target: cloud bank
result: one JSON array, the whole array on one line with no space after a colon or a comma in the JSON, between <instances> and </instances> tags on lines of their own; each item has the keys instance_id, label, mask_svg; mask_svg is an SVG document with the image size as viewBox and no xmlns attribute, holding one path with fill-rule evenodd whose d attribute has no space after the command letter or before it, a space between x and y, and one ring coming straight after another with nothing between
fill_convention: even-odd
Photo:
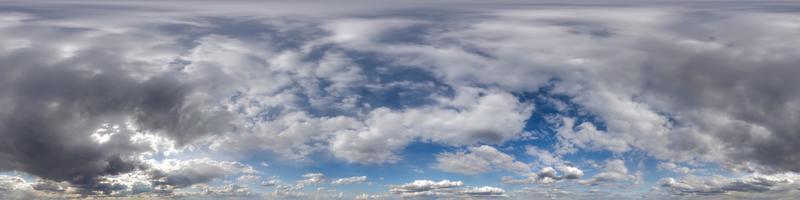
<instances>
[{"instance_id":1,"label":"cloud bank","mask_svg":"<svg viewBox=\"0 0 800 200\"><path fill-rule=\"evenodd\" d=\"M0 197L16 199L74 197L178 197L187 196L297 198L357 197L338 190L345 187L382 185L383 193L364 193L358 197L511 198L570 189L536 190L522 186L595 188L607 185L640 185L644 172L666 177L652 189L653 195L712 197L719 195L794 195L794 175L800 168L800 89L794 83L800 73L800 22L792 4L741 2L684 2L673 4L616 2L554 4L509 2L497 3L461 2L451 6L422 2L403 4L380 2L371 4L349 1L334 5L311 2L239 2L223 5L205 1L167 2L157 6L136 2L5 2L0 5L0 105L0 172ZM280 179L259 170L276 164L252 167L251 157L264 157L309 167L327 159L340 165L377 168L407 163L439 174L436 178L392 179L393 183L378 183L382 177L310 171L297 172L296 180ZM492 184L443 180L444 175L471 177L494 176ZM415 155L406 148L421 144L435 146L439 150ZM640 160L657 160L653 167Z\"/></svg>"}]
</instances>

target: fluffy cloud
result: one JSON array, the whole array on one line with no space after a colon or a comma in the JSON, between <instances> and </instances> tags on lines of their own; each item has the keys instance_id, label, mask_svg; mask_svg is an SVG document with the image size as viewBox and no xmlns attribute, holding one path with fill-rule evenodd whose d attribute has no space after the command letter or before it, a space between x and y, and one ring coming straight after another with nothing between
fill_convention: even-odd
<instances>
[{"instance_id":1,"label":"fluffy cloud","mask_svg":"<svg viewBox=\"0 0 800 200\"><path fill-rule=\"evenodd\" d=\"M395 154L415 138L420 138L449 145L464 145L482 143L498 144L508 140L521 133L525 122L532 111L532 107L522 103L515 97L508 93L495 90L488 90L476 88L458 88L454 98L439 98L439 105L399 111L394 111L384 108L379 108L371 111L366 121L367 129L362 131L338 134L332 141L331 150L336 156L349 161L364 163L372 163L393 162L399 159Z\"/></svg>"},{"instance_id":2,"label":"fluffy cloud","mask_svg":"<svg viewBox=\"0 0 800 200\"><path fill-rule=\"evenodd\" d=\"M321 173L306 173L308 174L303 174L302 177L306 179L304 179L297 182L299 183L304 184L319 184L325 182L325 175Z\"/></svg>"},{"instance_id":3,"label":"fluffy cloud","mask_svg":"<svg viewBox=\"0 0 800 200\"><path fill-rule=\"evenodd\" d=\"M183 82L173 74L166 73L136 74L141 68L131 60L123 60L124 54L137 55L136 48L148 48L155 44L144 42L125 49L128 43L100 45L104 40L118 40L134 39L124 35L104 34L92 29L73 33L63 33L61 39L32 43L29 47L0 55L4 63L0 70L0 115L0 137L4 138L0 153L0 170L19 170L42 178L58 181L67 181L88 193L101 189L102 176L128 173L144 166L136 157L151 150L148 146L132 143L132 136L141 132L149 132L170 138L177 146L183 146L199 138L228 130L225 112L212 109L190 98L195 94L193 86ZM62 45L72 38L88 37L84 43L73 47L79 49L68 57L60 59L58 45ZM44 29L58 35L64 32L63 28L32 25L22 29ZM25 55L37 55L38 60L28 59ZM14 30L3 30L3 34L13 34ZM143 64L157 64L159 60L152 60ZM51 166L63 166L56 169Z\"/></svg>"},{"instance_id":4,"label":"fluffy cloud","mask_svg":"<svg viewBox=\"0 0 800 200\"><path fill-rule=\"evenodd\" d=\"M472 197L500 197L505 196L506 191L500 188L488 186L484 186L482 187L474 187L465 189L459 192L462 194Z\"/></svg>"},{"instance_id":5,"label":"fluffy cloud","mask_svg":"<svg viewBox=\"0 0 800 200\"><path fill-rule=\"evenodd\" d=\"M522 174L530 172L530 167L526 164L517 160L513 157L497 150L493 147L485 145L470 148L467 151L448 153L447 152L439 154L436 157L437 163L435 167L440 170L450 172L471 175L475 175L496 170L501 170L514 172Z\"/></svg>"},{"instance_id":6,"label":"fluffy cloud","mask_svg":"<svg viewBox=\"0 0 800 200\"><path fill-rule=\"evenodd\" d=\"M0 175L0 198L9 199L17 199L36 198L40 198L29 183L26 182L22 177L14 176Z\"/></svg>"},{"instance_id":7,"label":"fluffy cloud","mask_svg":"<svg viewBox=\"0 0 800 200\"><path fill-rule=\"evenodd\" d=\"M692 170L674 163L711 163L731 169L767 173L799 172L800 91L794 83L800 71L800 42L796 12L775 12L771 5L735 4L749 9L629 6L613 7L565 6L557 8L534 6L518 9L420 4L437 11L438 15L377 14L408 12L408 6L389 3L364 4L349 2L324 6L288 2L277 9L254 2L214 5L202 2L161 4L158 8L132 1L113 4L69 3L12 3L0 16L0 72L0 171L18 171L42 179L30 183L3 177L2 195L24 198L28 191L105 196L120 196L154 192L152 186L175 189L192 188L210 194L245 194L249 191L240 185L211 186L202 184L233 175L254 173L235 163L199 159L170 161L169 157L186 150L199 155L238 153L269 153L298 162L314 162L307 158L317 154L356 164L382 164L399 162L405 147L417 141L464 150L438 154L436 168L444 171L474 175L497 170L512 171L528 179L503 178L509 182L546 182L580 178L584 171L562 160L562 156L589 151L609 151L617 156L640 152L664 161L659 168L688 174ZM554 152L529 147L527 153L537 158L530 166L488 145L503 145L523 135L534 107L519 97L528 93L562 97L562 106L546 120L553 133ZM686 180L664 181L666 187L680 193L766 193L784 183L750 181L716 180L719 184L699 184ZM611 160L596 176L579 182L589 184L637 179L620 160ZM268 182L280 197L303 196L302 187ZM322 174L306 176L302 186L326 182ZM497 188L474 188L475 194L502 193Z\"/></svg>"},{"instance_id":8,"label":"fluffy cloud","mask_svg":"<svg viewBox=\"0 0 800 200\"><path fill-rule=\"evenodd\" d=\"M280 180L274 179L269 179L271 180L266 180L260 183L262 184L260 184L261 186L270 187L277 186L280 182Z\"/></svg>"},{"instance_id":9,"label":"fluffy cloud","mask_svg":"<svg viewBox=\"0 0 800 200\"><path fill-rule=\"evenodd\" d=\"M248 196L252 195L252 194L247 187L235 184L228 184L221 186L217 187L209 186L204 184L200 184L192 187L195 189L200 190L199 194L187 193L180 195L191 196L191 195L198 196L216 198L229 198L237 196Z\"/></svg>"},{"instance_id":10,"label":"fluffy cloud","mask_svg":"<svg viewBox=\"0 0 800 200\"><path fill-rule=\"evenodd\" d=\"M795 63L798 49L791 47L799 41L789 38L798 30L785 28L794 26L798 23L787 19L795 14L739 11L721 11L706 15L691 15L696 11L683 9L619 8L609 12L601 12L587 8L576 8L582 15L565 15L563 10L537 10L536 14L500 11L496 13L499 20L473 22L458 29L425 39L437 47L413 45L395 45L375 44L371 47L356 46L352 48L384 52L405 62L427 67L451 83L475 82L501 86L506 90L529 91L557 78L553 93L566 95L602 120L602 124L580 122L565 116L559 136L564 152L575 152L574 148L623 152L639 149L659 158L679 161L698 160L732 163L753 161L776 170L796 170L792 154L797 151L781 148L796 138L791 130L796 129L798 91L788 84L797 72L789 63ZM730 34L742 26L760 27L764 30ZM636 13L637 19L620 17L617 13ZM770 23L757 23L752 18L758 18ZM708 19L714 22L689 23Z\"/></svg>"},{"instance_id":11,"label":"fluffy cloud","mask_svg":"<svg viewBox=\"0 0 800 200\"><path fill-rule=\"evenodd\" d=\"M331 184L337 185L348 184L358 184L363 183L367 181L367 176L353 176L355 177L342 178L331 181Z\"/></svg>"},{"instance_id":12,"label":"fluffy cloud","mask_svg":"<svg viewBox=\"0 0 800 200\"><path fill-rule=\"evenodd\" d=\"M450 192L456 188L465 185L460 181L454 181L444 180L437 182L429 180L415 180L414 182L408 183L402 185L390 187L390 192L397 194L403 197L410 197L433 196L443 196Z\"/></svg>"},{"instance_id":13,"label":"fluffy cloud","mask_svg":"<svg viewBox=\"0 0 800 200\"><path fill-rule=\"evenodd\" d=\"M357 200L361 200L378 199L383 199L387 198L388 195L373 194L369 194L363 193L361 194L356 196L355 199Z\"/></svg>"},{"instance_id":14,"label":"fluffy cloud","mask_svg":"<svg viewBox=\"0 0 800 200\"><path fill-rule=\"evenodd\" d=\"M220 179L230 175L243 174L251 176L258 173L252 166L247 165L236 162L211 160L206 158L201 159L183 160L166 160L152 163L153 169L147 172L152 183L153 189L169 193L177 189L197 185L195 184L207 183L216 179ZM212 192L217 189L211 188L204 189Z\"/></svg>"},{"instance_id":15,"label":"fluffy cloud","mask_svg":"<svg viewBox=\"0 0 800 200\"><path fill-rule=\"evenodd\" d=\"M526 151L525 150L526 154L533 156L536 158L536 162L540 163L544 165L548 165L559 164L563 163L563 161L558 155L554 155L548 151L546 150L541 149L534 146L527 146L525 147Z\"/></svg>"},{"instance_id":16,"label":"fluffy cloud","mask_svg":"<svg viewBox=\"0 0 800 200\"><path fill-rule=\"evenodd\" d=\"M695 176L689 176L681 179L669 178L665 178L659 181L660 187L665 190L674 195L698 198L715 198L723 195L728 196L737 196L741 198L786 198L797 194L797 182L800 178L796 173L785 173L772 175L754 174L735 178L731 178L719 176L701 177Z\"/></svg>"},{"instance_id":17,"label":"fluffy cloud","mask_svg":"<svg viewBox=\"0 0 800 200\"><path fill-rule=\"evenodd\" d=\"M579 181L579 183L589 185L597 185L604 182L609 182L632 181L636 181L637 177L633 175L629 174L628 168L625 165L625 161L616 159L614 160L608 160L603 167L603 171L595 175L591 179L583 180Z\"/></svg>"},{"instance_id":18,"label":"fluffy cloud","mask_svg":"<svg viewBox=\"0 0 800 200\"><path fill-rule=\"evenodd\" d=\"M548 151L538 148L534 146L526 146L526 153L533 156L537 158L537 162L545 166L555 166L560 172L564 174L563 177L558 177L561 179L580 179L583 175L583 171L577 167L570 164L562 159L560 155L554 155ZM553 169L549 167L545 167L543 170L548 168Z\"/></svg>"},{"instance_id":19,"label":"fluffy cloud","mask_svg":"<svg viewBox=\"0 0 800 200\"><path fill-rule=\"evenodd\" d=\"M429 180L415 180L414 182L398 185L390 186L390 192L405 198L424 197L456 198L495 197L505 196L505 190L498 188L489 186L477 187L473 187L461 188L465 185L460 181L455 181L443 180L438 182Z\"/></svg>"},{"instance_id":20,"label":"fluffy cloud","mask_svg":"<svg viewBox=\"0 0 800 200\"><path fill-rule=\"evenodd\" d=\"M526 178L524 179L515 179L509 176L505 176L501 178L501 182L508 184L531 184L540 183L547 184L556 182L562 180L576 180L581 178L584 174L582 170L576 167L565 165L560 166L558 171L552 167L545 167L539 170L538 172L525 174ZM560 171L562 174L558 175Z\"/></svg>"},{"instance_id":21,"label":"fluffy cloud","mask_svg":"<svg viewBox=\"0 0 800 200\"><path fill-rule=\"evenodd\" d=\"M534 156L537 160L530 165L539 165L541 169L537 172L530 172L530 170L526 173L521 173L527 178L521 179L515 179L509 176L505 176L501 178L501 182L508 184L528 184L541 183L548 184L563 180L573 180L580 179L584 174L582 170L561 159L561 155L555 155L546 150L540 149L534 146L526 146L525 151L528 155Z\"/></svg>"},{"instance_id":22,"label":"fluffy cloud","mask_svg":"<svg viewBox=\"0 0 800 200\"><path fill-rule=\"evenodd\" d=\"M670 162L662 162L657 165L657 168L663 170L668 170L676 173L689 174L693 172L694 171L690 168L684 166L680 166L674 163Z\"/></svg>"}]
</instances>

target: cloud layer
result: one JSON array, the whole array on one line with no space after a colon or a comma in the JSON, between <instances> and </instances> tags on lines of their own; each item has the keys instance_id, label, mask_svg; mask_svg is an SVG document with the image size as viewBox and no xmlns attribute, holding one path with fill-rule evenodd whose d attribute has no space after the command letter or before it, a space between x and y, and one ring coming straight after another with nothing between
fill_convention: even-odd
<instances>
[{"instance_id":1,"label":"cloud layer","mask_svg":"<svg viewBox=\"0 0 800 200\"><path fill-rule=\"evenodd\" d=\"M523 198L527 195L545 193L566 198L569 189L589 191L601 186L640 187L648 172L662 178L647 195L670 197L709 197L731 194L765 198L796 195L796 172L800 171L800 89L795 82L800 72L800 23L797 12L780 3L682 3L671 6L620 2L557 4L518 4L466 2L447 7L438 2L394 3L348 1L328 6L318 2L237 2L225 6L199 0L191 3L169 2L157 7L136 2L8 2L0 4L0 105L0 173L0 197L13 199L75 197L170 197L191 196L277 198L376 198L391 197L458 198ZM437 173L430 177L401 177L320 171L322 161L350 167L393 169L410 165L421 173ZM309 168L288 178L261 172L264 168L289 165ZM337 189L351 187L380 187L384 192L345 194ZM496 181L487 184L453 180L486 180L485 175ZM409 150L424 145L434 146L422 153ZM256 166L255 158L269 160L271 165Z\"/></svg>"}]
</instances>

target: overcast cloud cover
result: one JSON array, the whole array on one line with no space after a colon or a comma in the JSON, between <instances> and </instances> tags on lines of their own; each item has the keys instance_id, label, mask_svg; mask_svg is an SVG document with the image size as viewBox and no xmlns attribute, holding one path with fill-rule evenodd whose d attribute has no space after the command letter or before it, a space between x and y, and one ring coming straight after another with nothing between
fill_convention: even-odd
<instances>
[{"instance_id":1,"label":"overcast cloud cover","mask_svg":"<svg viewBox=\"0 0 800 200\"><path fill-rule=\"evenodd\" d=\"M533 1L431 1L427 2L353 1L332 2L312 1L167 1L52 1L0 2L0 199L142 198L153 199L450 199L796 199L800 194L800 25L800 3L788 1Z\"/></svg>"}]
</instances>

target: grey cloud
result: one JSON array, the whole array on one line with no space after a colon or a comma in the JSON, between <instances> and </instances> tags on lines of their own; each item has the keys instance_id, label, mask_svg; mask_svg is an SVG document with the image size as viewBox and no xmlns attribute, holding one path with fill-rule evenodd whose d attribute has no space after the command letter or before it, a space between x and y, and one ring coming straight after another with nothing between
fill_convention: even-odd
<instances>
[{"instance_id":1,"label":"grey cloud","mask_svg":"<svg viewBox=\"0 0 800 200\"><path fill-rule=\"evenodd\" d=\"M69 58L63 59L58 57L59 52L44 41L35 41L31 47L17 50L1 55L0 78L0 135L3 139L0 146L0 170L19 170L46 179L57 181L67 181L84 193L99 191L105 194L122 188L118 185L101 184L102 176L126 173L145 167L135 157L141 153L151 151L149 147L131 142L131 135L136 132L145 131L160 133L174 140L180 146L208 134L224 130L224 114L217 113L212 117L187 100L193 88L169 74L135 77L125 68L121 50L114 47L94 47L88 44ZM102 143L92 140L90 136L105 125L123 127L107 133L108 139ZM76 33L64 33L67 38ZM54 29L56 34L63 29ZM137 127L132 130L129 125Z\"/></svg>"},{"instance_id":2,"label":"grey cloud","mask_svg":"<svg viewBox=\"0 0 800 200\"><path fill-rule=\"evenodd\" d=\"M759 9L683 8L563 6L558 9L511 10L491 9L479 13L473 4L438 9L462 9L464 17L428 18L374 14L397 4L385 2L374 6L350 2L329 7L308 3L292 3L266 11L252 2L219 6L203 2L188 6L170 1L158 9L136 2L114 4L72 3L15 3L11 8L32 15L3 21L0 27L4 39L0 53L0 171L17 170L54 181L66 181L88 192L112 193L122 187L102 181L104 177L148 169L136 157L152 150L147 146L128 142L135 131L155 132L176 142L180 146L233 128L237 131L214 139L212 147L231 150L270 150L299 161L318 151L328 151L337 159L366 164L397 162L405 145L418 140L460 147L481 144L501 144L521 134L533 109L516 99L515 93L534 91L556 79L553 94L566 96L602 120L603 124L583 123L571 116L562 117L557 131L558 155L583 150L605 150L620 153L639 150L669 162L698 161L719 162L726 166L754 162L772 171L798 171L800 94L795 83L799 58L795 13ZM186 187L222 176L212 171L185 171L156 175L164 180L158 184ZM467 174L477 174L499 168L525 172L516 161L498 155L499 161L475 157L481 163L473 169L440 167ZM632 179L624 165L605 171L585 183ZM92 141L92 133L107 124L124 126L128 121L137 128L106 133L107 142ZM757 191L759 185L733 184L724 190ZM579 171L558 168L564 179L581 177ZM395 31L415 32L419 37L398 39ZM305 13L290 21L282 17L301 8ZM534 177L557 179L555 172L543 171ZM451 158L473 155L453 153ZM165 24L176 23L180 30ZM248 20L234 20L244 15Z\"/></svg>"},{"instance_id":3,"label":"grey cloud","mask_svg":"<svg viewBox=\"0 0 800 200\"><path fill-rule=\"evenodd\" d=\"M165 185L178 188L190 186L198 183L202 183L209 182L214 179L223 177L226 173L221 168L213 166L197 166L195 167L187 168L167 173L156 171L151 174L156 181L154 181L154 186Z\"/></svg>"},{"instance_id":4,"label":"grey cloud","mask_svg":"<svg viewBox=\"0 0 800 200\"><path fill-rule=\"evenodd\" d=\"M169 160L162 164L152 166L152 169L147 172L154 188L167 192L171 192L175 189L187 187L201 183L205 183L234 174L243 174L252 175L258 172L250 166L236 162L222 161L218 161L207 159L195 159L191 160L180 161L176 160Z\"/></svg>"},{"instance_id":5,"label":"grey cloud","mask_svg":"<svg viewBox=\"0 0 800 200\"><path fill-rule=\"evenodd\" d=\"M733 178L718 176L701 177L697 176L689 176L681 179L669 178L665 178L659 181L659 187L666 190L671 194L681 196L692 196L704 198L710 197L729 196L738 196L742 198L767 198L771 197L776 198L790 196L797 193L797 186L798 175L793 173L785 173L783 174L774 174L770 175L756 174Z\"/></svg>"}]
</instances>

